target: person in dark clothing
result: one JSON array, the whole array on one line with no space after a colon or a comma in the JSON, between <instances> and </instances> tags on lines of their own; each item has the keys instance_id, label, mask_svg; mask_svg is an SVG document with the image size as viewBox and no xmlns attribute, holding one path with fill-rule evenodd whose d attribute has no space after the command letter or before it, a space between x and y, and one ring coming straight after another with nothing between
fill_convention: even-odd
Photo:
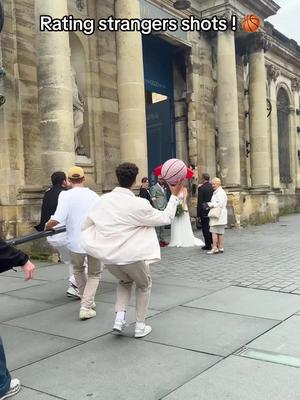
<instances>
[{"instance_id":1,"label":"person in dark clothing","mask_svg":"<svg viewBox=\"0 0 300 400\"><path fill-rule=\"evenodd\" d=\"M7 271L17 266L22 266L26 281L32 279L34 275L35 267L29 260L27 255L21 251L17 250L11 246L1 239L0 240L0 273ZM19 379L12 379L6 365L6 359L3 344L1 337L0 338L0 400L8 399L15 395L20 391L21 385Z\"/></svg>"},{"instance_id":2,"label":"person in dark clothing","mask_svg":"<svg viewBox=\"0 0 300 400\"><path fill-rule=\"evenodd\" d=\"M141 182L142 182L139 193L139 197L147 199L150 203L152 207L154 207L153 203L149 189L149 181L147 177L143 177Z\"/></svg>"},{"instance_id":3,"label":"person in dark clothing","mask_svg":"<svg viewBox=\"0 0 300 400\"><path fill-rule=\"evenodd\" d=\"M204 250L211 250L212 242L212 236L210 232L209 223L209 219L208 215L209 209L207 206L207 203L210 202L213 194L213 190L212 186L210 182L210 177L208 173L203 173L202 176L203 182L201 186L199 186L198 191L197 215L198 218L200 218L201 222L203 236L205 241L205 246L201 248Z\"/></svg>"},{"instance_id":4,"label":"person in dark clothing","mask_svg":"<svg viewBox=\"0 0 300 400\"><path fill-rule=\"evenodd\" d=\"M67 186L67 181L66 174L61 171L57 171L52 174L51 179L52 183L52 187L46 191L44 196L42 205L40 223L34 227L38 232L44 231L45 225L51 217L55 212L57 207L59 194L64 190L66 190Z\"/></svg>"}]
</instances>

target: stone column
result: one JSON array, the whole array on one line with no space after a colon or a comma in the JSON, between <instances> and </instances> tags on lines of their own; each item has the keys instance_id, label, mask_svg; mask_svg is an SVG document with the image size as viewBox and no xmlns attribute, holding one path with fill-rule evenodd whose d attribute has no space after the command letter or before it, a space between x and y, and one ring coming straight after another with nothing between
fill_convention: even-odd
<instances>
[{"instance_id":1,"label":"stone column","mask_svg":"<svg viewBox=\"0 0 300 400\"><path fill-rule=\"evenodd\" d=\"M251 48L249 58L249 94L250 132L251 154L251 179L253 188L270 188L270 150L268 132L267 107L266 76L266 72L264 52L269 48L269 43L264 35L256 32L251 38Z\"/></svg>"},{"instance_id":2,"label":"stone column","mask_svg":"<svg viewBox=\"0 0 300 400\"><path fill-rule=\"evenodd\" d=\"M121 162L132 162L138 165L140 177L148 175L147 160L147 140L146 123L145 100L144 77L143 64L142 37L139 32L117 32L116 36L117 46L117 62L118 84L119 108L120 138ZM140 7L139 0L115 0L115 18L126 19L140 18Z\"/></svg>"},{"instance_id":3,"label":"stone column","mask_svg":"<svg viewBox=\"0 0 300 400\"><path fill-rule=\"evenodd\" d=\"M278 142L278 131L277 108L277 99L276 82L280 74L280 72L278 68L271 64L267 68L267 76L269 85L270 93L270 100L272 111L270 117L270 124L271 136L270 140L271 158L271 182L272 188L280 188L280 178L279 165Z\"/></svg>"},{"instance_id":4,"label":"stone column","mask_svg":"<svg viewBox=\"0 0 300 400\"><path fill-rule=\"evenodd\" d=\"M294 111L291 123L292 123L292 134L293 140L291 143L291 149L294 155L295 175L295 183L296 189L300 190L300 165L298 157L298 150L300 150L300 143L299 136L297 132L297 126L300 126L300 118L298 114ZM294 101L294 110L300 110L300 97L299 99L300 91L300 78L294 78L291 83Z\"/></svg>"},{"instance_id":5,"label":"stone column","mask_svg":"<svg viewBox=\"0 0 300 400\"><path fill-rule=\"evenodd\" d=\"M39 102L41 146L43 169L48 179L50 174L56 170L61 170L65 171L73 165L75 161L74 142L73 119L73 107L70 56L69 36L67 32L39 32L39 21L40 15L49 15L55 18L61 18L68 14L67 0L60 0L59 2L51 0L35 0L35 9L37 32L37 54L38 76Z\"/></svg>"},{"instance_id":6,"label":"stone column","mask_svg":"<svg viewBox=\"0 0 300 400\"><path fill-rule=\"evenodd\" d=\"M240 163L239 140L238 98L237 89L236 55L235 50L235 39L234 32L230 31L224 32L218 32L217 57L217 77L218 81L217 92L218 122L218 144L220 169L222 182L225 187L236 187L240 186Z\"/></svg>"}]
</instances>

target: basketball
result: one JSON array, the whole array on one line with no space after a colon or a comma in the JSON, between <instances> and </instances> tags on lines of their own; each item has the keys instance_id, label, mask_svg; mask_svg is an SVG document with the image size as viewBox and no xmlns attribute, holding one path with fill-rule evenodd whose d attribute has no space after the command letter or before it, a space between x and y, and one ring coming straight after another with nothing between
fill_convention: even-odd
<instances>
[{"instance_id":1,"label":"basketball","mask_svg":"<svg viewBox=\"0 0 300 400\"><path fill-rule=\"evenodd\" d=\"M174 187L177 183L179 183L185 179L187 175L187 167L183 161L178 159L170 159L164 163L162 167L161 174L162 178L169 184Z\"/></svg>"},{"instance_id":2,"label":"basketball","mask_svg":"<svg viewBox=\"0 0 300 400\"><path fill-rule=\"evenodd\" d=\"M245 16L242 22L242 27L245 32L256 32L259 28L261 24L260 18L258 16L251 14L253 15L245 15Z\"/></svg>"}]
</instances>

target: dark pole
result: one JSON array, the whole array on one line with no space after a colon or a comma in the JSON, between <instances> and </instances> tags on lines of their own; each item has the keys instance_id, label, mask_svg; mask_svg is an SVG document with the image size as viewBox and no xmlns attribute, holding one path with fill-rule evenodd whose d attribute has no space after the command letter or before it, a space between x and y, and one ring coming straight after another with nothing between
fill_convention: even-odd
<instances>
[{"instance_id":1,"label":"dark pole","mask_svg":"<svg viewBox=\"0 0 300 400\"><path fill-rule=\"evenodd\" d=\"M4 21L4 11L2 1L0 0L0 32L1 32L3 27Z\"/></svg>"}]
</instances>

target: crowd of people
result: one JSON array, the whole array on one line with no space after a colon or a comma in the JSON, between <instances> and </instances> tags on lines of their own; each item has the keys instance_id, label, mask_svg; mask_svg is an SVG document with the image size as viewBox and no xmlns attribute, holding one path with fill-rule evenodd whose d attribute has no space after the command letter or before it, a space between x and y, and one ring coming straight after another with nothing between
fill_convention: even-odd
<instances>
[{"instance_id":1,"label":"crowd of people","mask_svg":"<svg viewBox=\"0 0 300 400\"><path fill-rule=\"evenodd\" d=\"M86 179L82 167L73 166L66 175L61 171L54 172L51 177L52 187L45 193L42 206L40 223L35 227L38 231L51 230L61 226L66 226L66 232L57 234L48 239L49 244L59 253L60 260L69 267L67 295L80 300L79 320L86 320L96 316L95 296L100 282L101 273L105 267L118 281L116 295L115 316L112 330L120 334L126 326L126 312L134 283L136 294L136 322L134 336L140 338L150 334L152 327L146 324L146 316L149 304L152 283L150 269L150 264L159 261L161 257L160 247L183 247L200 246L209 254L224 253L224 232L227 221L227 197L218 178L214 178L211 182L208 174L202 174L203 182L198 188L198 198L197 215L201 223L204 242L194 236L188 209L188 190L185 182L180 182L175 186L168 185L159 175L156 184L149 188L149 178L143 177L138 197L134 192L137 185L138 167L131 163L123 163L116 168L118 186L111 192L100 196L86 186ZM0 273L16 266L22 266L27 280L33 278L35 268L25 254L0 241ZM11 378L6 368L6 361L2 342L0 339L0 400L13 396L20 390L20 381ZM166 242L166 226L171 226L171 243Z\"/></svg>"},{"instance_id":2,"label":"crowd of people","mask_svg":"<svg viewBox=\"0 0 300 400\"><path fill-rule=\"evenodd\" d=\"M178 195L178 199L181 211L177 213L171 224L171 235L170 244L165 241L166 234L164 225L156 228L160 246L179 247L188 247L199 246L210 255L224 252L224 238L225 228L227 224L227 197L226 193L221 186L221 180L215 177L210 183L210 176L206 173L202 173L202 181L198 188L197 215L202 231L204 242L198 238L194 236L193 232L188 208L189 198L189 191L192 195L197 193L197 189L196 180L191 180L187 183L183 182L181 190ZM139 196L148 200L151 206L159 210L164 210L168 202L168 185L159 175L156 184L151 187L149 185L149 181L147 177L142 178Z\"/></svg>"}]
</instances>

